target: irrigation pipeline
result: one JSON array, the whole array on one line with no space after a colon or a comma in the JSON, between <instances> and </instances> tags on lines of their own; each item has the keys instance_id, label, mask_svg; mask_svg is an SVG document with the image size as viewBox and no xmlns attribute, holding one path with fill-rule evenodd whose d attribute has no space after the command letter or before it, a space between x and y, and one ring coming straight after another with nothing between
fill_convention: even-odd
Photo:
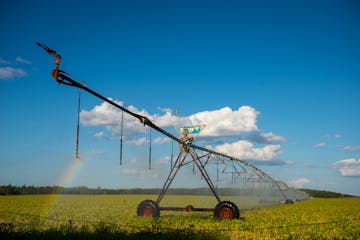
<instances>
[{"instance_id":1,"label":"irrigation pipeline","mask_svg":"<svg viewBox=\"0 0 360 240\"><path fill-rule=\"evenodd\" d=\"M145 116L139 115L116 103L98 93L91 89L67 76L65 72L59 69L60 64L61 60L61 56L54 50L41 43L37 43L38 46L42 48L51 55L55 57L55 68L52 72L52 77L56 80L58 84L62 84L81 89L91 94L130 115L138 119L142 124L146 125L164 135L179 143L186 147L196 149L213 155L217 157L221 157L229 159L231 161L235 161L250 167L252 168L261 175L267 177L271 182L275 184L281 193L285 200L287 199L284 192L279 183L279 182L266 173L250 163L244 160L233 157L210 149L195 145L196 144L186 142L182 140L165 130L161 128L155 124L149 119Z\"/></svg>"}]
</instances>

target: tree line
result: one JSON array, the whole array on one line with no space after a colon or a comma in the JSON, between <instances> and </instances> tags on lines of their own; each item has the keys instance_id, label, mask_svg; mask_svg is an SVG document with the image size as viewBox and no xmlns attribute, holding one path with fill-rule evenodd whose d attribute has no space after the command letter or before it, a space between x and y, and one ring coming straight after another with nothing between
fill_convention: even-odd
<instances>
[{"instance_id":1,"label":"tree line","mask_svg":"<svg viewBox=\"0 0 360 240\"><path fill-rule=\"evenodd\" d=\"M334 192L322 190L303 189L302 189L299 189L304 192L305 192L310 196L316 198L333 198L350 197L356 197L352 195L351 195Z\"/></svg>"},{"instance_id":2,"label":"tree line","mask_svg":"<svg viewBox=\"0 0 360 240\"><path fill-rule=\"evenodd\" d=\"M149 195L154 194L159 194L162 189L156 188L144 188L122 189L110 189L98 187L96 188L89 188L85 186L71 187L64 187L55 185L51 186L32 186L24 185L20 186L12 185L0 185L0 195L22 195L45 194L145 194ZM181 195L213 195L209 188L176 188L174 189L168 189L166 194ZM217 190L220 195L254 195L258 194L263 193L263 190L245 189L222 188Z\"/></svg>"},{"instance_id":3,"label":"tree line","mask_svg":"<svg viewBox=\"0 0 360 240\"><path fill-rule=\"evenodd\" d=\"M64 187L55 185L51 186L40 186L24 185L20 186L12 185L0 185L0 195L23 195L46 194L145 194L149 195L154 194L158 194L162 190L157 188L152 188L114 189L110 189L98 187L96 188L89 188L85 186L71 187ZM174 195L212 195L211 191L207 188L177 188L175 189L168 189L167 194ZM241 189L223 188L218 190L219 195L259 195L264 194L265 189ZM302 191L307 193L310 197L324 198L354 197L351 195L337 193L329 191L306 189L299 189ZM267 192L267 195L276 194L275 192Z\"/></svg>"}]
</instances>

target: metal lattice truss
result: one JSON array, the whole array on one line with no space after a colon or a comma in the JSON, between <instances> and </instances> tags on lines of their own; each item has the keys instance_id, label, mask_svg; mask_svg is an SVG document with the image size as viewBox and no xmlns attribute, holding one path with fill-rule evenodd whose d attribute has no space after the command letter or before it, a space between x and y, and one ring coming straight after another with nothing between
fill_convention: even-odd
<instances>
[{"instance_id":1,"label":"metal lattice truss","mask_svg":"<svg viewBox=\"0 0 360 240\"><path fill-rule=\"evenodd\" d=\"M202 149L202 155L199 155L198 160L203 168L206 168L210 173L213 172L213 177L216 182L221 182L225 175L227 179L232 185L253 188L258 188L278 190L285 202L288 199L300 200L307 199L308 195L305 193L289 186L283 182L275 179L259 168L247 161L228 156L224 154ZM193 150L197 149L197 145Z\"/></svg>"}]
</instances>

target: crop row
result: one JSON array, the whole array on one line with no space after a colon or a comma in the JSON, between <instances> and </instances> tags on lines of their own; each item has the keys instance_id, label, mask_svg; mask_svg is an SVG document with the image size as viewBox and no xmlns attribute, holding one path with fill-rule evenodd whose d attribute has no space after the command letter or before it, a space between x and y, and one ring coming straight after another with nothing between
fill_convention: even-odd
<instances>
[{"instance_id":1,"label":"crop row","mask_svg":"<svg viewBox=\"0 0 360 240\"><path fill-rule=\"evenodd\" d=\"M36 231L42 233L49 231L59 231L63 234L67 234L83 232L88 234L102 232L114 234L125 234L129 237L138 234L150 233L158 237L157 235L172 236L177 234L186 238L207 238L211 237L217 239L242 239L246 238L253 239L360 239L360 199L354 198L332 199L314 199L289 205L281 205L241 211L241 220L223 221L215 220L211 213L205 213L161 212L161 217L157 219L136 217L136 205L144 199L154 199L156 196L131 195L34 195L32 196L0 196L0 223L2 234L29 233ZM164 204L177 204L181 207L184 202L191 200L198 204L208 201L213 201L211 197L195 196L167 196L168 199L164 199Z\"/></svg>"}]
</instances>

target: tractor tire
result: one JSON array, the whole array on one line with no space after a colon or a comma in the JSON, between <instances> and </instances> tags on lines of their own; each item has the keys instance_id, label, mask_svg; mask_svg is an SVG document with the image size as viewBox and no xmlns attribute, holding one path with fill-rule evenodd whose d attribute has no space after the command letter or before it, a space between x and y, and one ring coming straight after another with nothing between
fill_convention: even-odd
<instances>
[{"instance_id":1,"label":"tractor tire","mask_svg":"<svg viewBox=\"0 0 360 240\"><path fill-rule=\"evenodd\" d=\"M218 219L223 220L239 219L240 215L238 208L235 204L229 201L222 201L217 204L214 210L214 217Z\"/></svg>"},{"instance_id":2,"label":"tractor tire","mask_svg":"<svg viewBox=\"0 0 360 240\"><path fill-rule=\"evenodd\" d=\"M149 217L158 218L160 215L160 210L159 206L155 201L151 200L144 200L138 205L137 210L137 216L145 217Z\"/></svg>"}]
</instances>

